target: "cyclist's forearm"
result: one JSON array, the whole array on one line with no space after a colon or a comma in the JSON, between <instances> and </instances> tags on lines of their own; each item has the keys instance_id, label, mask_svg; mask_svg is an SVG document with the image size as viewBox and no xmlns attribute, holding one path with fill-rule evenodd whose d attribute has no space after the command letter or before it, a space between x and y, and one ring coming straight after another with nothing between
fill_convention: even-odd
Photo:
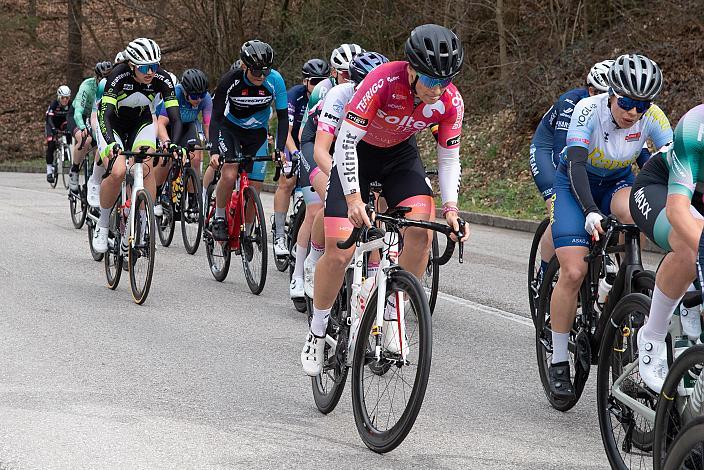
<instances>
[{"instance_id":1,"label":"cyclist's forearm","mask_svg":"<svg viewBox=\"0 0 704 470\"><path fill-rule=\"evenodd\" d=\"M568 175L572 191L576 199L583 211L585 215L591 212L599 212L598 206L595 203L592 195L586 168L586 164L588 153L587 148L574 146L567 149L567 161Z\"/></svg>"},{"instance_id":2,"label":"cyclist's forearm","mask_svg":"<svg viewBox=\"0 0 704 470\"><path fill-rule=\"evenodd\" d=\"M277 150L282 150L286 146L287 140L287 136L289 135L288 112L286 108L284 109L277 109L277 116L278 122L277 131L276 146Z\"/></svg>"},{"instance_id":3,"label":"cyclist's forearm","mask_svg":"<svg viewBox=\"0 0 704 470\"><path fill-rule=\"evenodd\" d=\"M459 148L447 149L438 144L437 148L438 160L438 174L441 197L443 205L449 205L456 206L458 198L461 175L460 153Z\"/></svg>"},{"instance_id":4,"label":"cyclist's forearm","mask_svg":"<svg viewBox=\"0 0 704 470\"><path fill-rule=\"evenodd\" d=\"M367 133L346 121L342 123L335 146L334 159L343 190L343 194L347 195L355 193L359 193L358 156L356 147L358 143Z\"/></svg>"}]
</instances>

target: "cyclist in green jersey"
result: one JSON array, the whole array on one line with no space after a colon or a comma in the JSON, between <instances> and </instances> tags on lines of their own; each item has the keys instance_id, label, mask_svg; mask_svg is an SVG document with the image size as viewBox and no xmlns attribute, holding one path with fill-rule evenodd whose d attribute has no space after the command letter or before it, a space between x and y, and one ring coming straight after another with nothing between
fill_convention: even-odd
<instances>
[{"instance_id":1,"label":"cyclist in green jersey","mask_svg":"<svg viewBox=\"0 0 704 470\"><path fill-rule=\"evenodd\" d=\"M704 182L704 105L698 105L683 116L675 129L673 144L663 149L651 158L636 178L630 198L630 211L637 225L652 241L668 252L658 268L649 317L645 325L638 333L639 357L639 373L646 384L656 392L660 392L668 371L666 338L670 319L684 294L695 278L695 268L700 239L704 225L701 193L695 193L695 184ZM684 332L691 336L698 336L701 332L699 308L691 315L681 316Z\"/></svg>"},{"instance_id":2,"label":"cyclist in green jersey","mask_svg":"<svg viewBox=\"0 0 704 470\"><path fill-rule=\"evenodd\" d=\"M79 166L83 161L94 140L93 130L91 127L91 116L96 99L96 95L99 81L109 75L112 70L112 63L108 61L97 63L94 70L95 75L84 80L81 84L70 109L68 118L73 134L72 165L69 174L69 186L71 191L76 192L79 190L78 183L78 178Z\"/></svg>"}]
</instances>

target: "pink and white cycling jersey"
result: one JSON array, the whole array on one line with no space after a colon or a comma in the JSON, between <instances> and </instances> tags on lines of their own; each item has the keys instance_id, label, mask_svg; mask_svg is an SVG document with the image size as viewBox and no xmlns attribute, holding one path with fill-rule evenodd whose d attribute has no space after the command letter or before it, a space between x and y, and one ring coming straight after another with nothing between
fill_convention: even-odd
<instances>
[{"instance_id":1,"label":"pink and white cycling jersey","mask_svg":"<svg viewBox=\"0 0 704 470\"><path fill-rule=\"evenodd\" d=\"M346 83L338 85L330 89L320 103L321 107L320 115L318 118L318 123L317 130L326 132L336 137L345 113L345 107L355 93L355 84L351 81Z\"/></svg>"},{"instance_id":2,"label":"pink and white cycling jersey","mask_svg":"<svg viewBox=\"0 0 704 470\"><path fill-rule=\"evenodd\" d=\"M431 105L414 103L414 94L409 83L406 61L397 61L383 64L370 72L362 82L348 105L345 121L367 132L361 140L378 147L390 147L408 139L413 135L435 123L439 124L438 135L438 142L441 147L448 149L459 147L464 109L462 97L454 84L450 84L437 102Z\"/></svg>"}]
</instances>

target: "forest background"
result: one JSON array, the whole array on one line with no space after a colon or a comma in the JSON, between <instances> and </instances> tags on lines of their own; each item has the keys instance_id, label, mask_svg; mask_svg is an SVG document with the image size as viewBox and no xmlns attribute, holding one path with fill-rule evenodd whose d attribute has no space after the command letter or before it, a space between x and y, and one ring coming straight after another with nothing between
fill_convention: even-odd
<instances>
[{"instance_id":1,"label":"forest background","mask_svg":"<svg viewBox=\"0 0 704 470\"><path fill-rule=\"evenodd\" d=\"M352 4L329 0L110 0L26 1L0 0L0 90L0 169L9 162L42 166L44 113L60 84L67 83L75 93L82 78L90 74L96 61L112 59L133 37L151 36L162 47L162 66L180 76L184 68L197 67L208 73L212 89L239 54L241 43L255 37L270 43L276 51L275 68L282 72L288 87L301 82L300 67L308 58L329 58L331 50L342 42L356 42L366 49L380 51L392 59L403 59L403 43L414 26L426 23L438 23L455 30L465 46L465 66L456 80L466 103L462 145L463 182L460 203L464 209L533 219L542 217L545 208L532 181L528 160L528 145L539 120L562 92L583 85L588 69L596 62L630 52L644 53L662 67L666 86L657 101L674 126L685 112L701 102L704 91L704 11L701 0L663 1L631 0L360 0ZM427 135L421 136L422 154L427 166L434 166L435 152Z\"/></svg>"}]
</instances>

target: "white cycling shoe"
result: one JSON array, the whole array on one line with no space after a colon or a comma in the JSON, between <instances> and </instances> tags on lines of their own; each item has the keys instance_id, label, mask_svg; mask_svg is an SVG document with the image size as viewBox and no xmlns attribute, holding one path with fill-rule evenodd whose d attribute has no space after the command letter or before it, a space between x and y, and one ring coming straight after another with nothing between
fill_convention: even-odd
<instances>
[{"instance_id":1,"label":"white cycling shoe","mask_svg":"<svg viewBox=\"0 0 704 470\"><path fill-rule=\"evenodd\" d=\"M290 284L290 288L289 290L291 299L303 298L305 294L304 285L304 280L301 278L292 278Z\"/></svg>"},{"instance_id":2,"label":"white cycling shoe","mask_svg":"<svg viewBox=\"0 0 704 470\"><path fill-rule=\"evenodd\" d=\"M284 236L279 236L275 237L274 246L274 252L276 256L286 256L290 253L286 245L286 240Z\"/></svg>"},{"instance_id":3,"label":"white cycling shoe","mask_svg":"<svg viewBox=\"0 0 704 470\"><path fill-rule=\"evenodd\" d=\"M637 337L639 356L639 373L642 379L649 388L656 393L660 393L669 370L667 359L667 346L665 341L654 341L642 339L642 328L638 333Z\"/></svg>"},{"instance_id":4,"label":"white cycling shoe","mask_svg":"<svg viewBox=\"0 0 704 470\"><path fill-rule=\"evenodd\" d=\"M100 184L95 184L89 179L87 187L87 200L89 205L94 208L100 208Z\"/></svg>"},{"instance_id":5,"label":"white cycling shoe","mask_svg":"<svg viewBox=\"0 0 704 470\"><path fill-rule=\"evenodd\" d=\"M702 330L700 310L700 306L696 306L692 308L688 309L681 305L680 310L680 320L682 328L684 334L688 336L691 340L696 341L700 337Z\"/></svg>"},{"instance_id":6,"label":"white cycling shoe","mask_svg":"<svg viewBox=\"0 0 704 470\"><path fill-rule=\"evenodd\" d=\"M301 361L304 371L308 376L315 377L321 374L323 363L323 356L325 344L325 338L316 337L313 333L309 331L301 353Z\"/></svg>"},{"instance_id":7,"label":"white cycling shoe","mask_svg":"<svg viewBox=\"0 0 704 470\"><path fill-rule=\"evenodd\" d=\"M163 215L163 209L161 204L159 203L158 203L154 205L153 213L154 212L154 217L162 217Z\"/></svg>"},{"instance_id":8,"label":"white cycling shoe","mask_svg":"<svg viewBox=\"0 0 704 470\"><path fill-rule=\"evenodd\" d=\"M106 253L108 249L108 238L109 228L105 227L96 226L94 230L92 241L92 245L94 250L98 253Z\"/></svg>"},{"instance_id":9,"label":"white cycling shoe","mask_svg":"<svg viewBox=\"0 0 704 470\"><path fill-rule=\"evenodd\" d=\"M305 295L312 299L314 298L314 279L316 263L310 257L306 257L304 264L304 289Z\"/></svg>"}]
</instances>

